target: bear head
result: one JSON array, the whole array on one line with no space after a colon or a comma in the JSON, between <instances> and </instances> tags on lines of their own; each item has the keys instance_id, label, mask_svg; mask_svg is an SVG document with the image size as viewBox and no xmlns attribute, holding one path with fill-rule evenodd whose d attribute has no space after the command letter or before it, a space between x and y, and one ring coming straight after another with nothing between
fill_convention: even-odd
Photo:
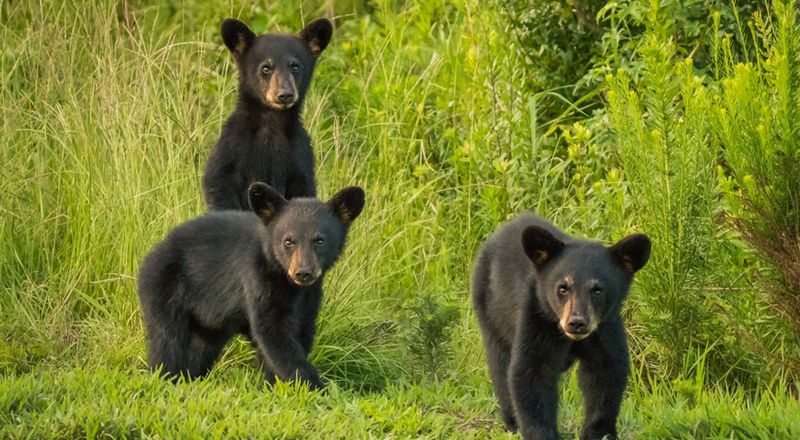
<instances>
[{"instance_id":1,"label":"bear head","mask_svg":"<svg viewBox=\"0 0 800 440\"><path fill-rule=\"evenodd\" d=\"M325 272L335 263L344 246L347 232L352 222L360 213L364 205L364 191L358 187L348 187L341 190L326 202L313 198L294 198L288 201L270 186L264 183L257 182L250 185L248 195L250 206L259 217L266 228L262 245L265 254L278 263L288 279L297 286L309 286L320 280Z\"/></svg>"},{"instance_id":2,"label":"bear head","mask_svg":"<svg viewBox=\"0 0 800 440\"><path fill-rule=\"evenodd\" d=\"M522 242L525 253L532 260L536 276L536 289L541 306L558 321L559 327L566 337L576 341L584 339L591 335L609 314L619 309L628 292L634 273L643 267L650 257L651 243L647 236L639 233L628 236L609 247L587 241L575 240L563 241L546 229L538 226L530 226L523 231Z\"/></svg>"},{"instance_id":3,"label":"bear head","mask_svg":"<svg viewBox=\"0 0 800 440\"><path fill-rule=\"evenodd\" d=\"M330 42L333 30L332 21L322 18L310 22L298 35L278 34L268 34L257 36L241 21L233 19L227 19L222 23L221 30L223 41L235 58L239 71L239 83L240 95L246 98L260 103L267 108L280 111L300 106L309 86L317 58Z\"/></svg>"}]
</instances>

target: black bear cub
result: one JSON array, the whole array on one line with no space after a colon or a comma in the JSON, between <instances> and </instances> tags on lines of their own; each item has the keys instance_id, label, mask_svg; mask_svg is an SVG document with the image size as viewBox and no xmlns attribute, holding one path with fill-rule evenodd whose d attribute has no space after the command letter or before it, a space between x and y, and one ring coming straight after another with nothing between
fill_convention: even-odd
<instances>
[{"instance_id":1,"label":"black bear cub","mask_svg":"<svg viewBox=\"0 0 800 440\"><path fill-rule=\"evenodd\" d=\"M629 372L629 355L620 307L627 295L634 273L643 267L649 259L651 246L648 236L634 233L609 247L596 243L571 238L551 224L531 214L524 214L504 225L489 238L480 251L474 268L472 284L474 305L482 332L493 386L507 429L514 431L519 429L524 439L558 439L557 425L558 379L575 361L579 360L578 379L584 402L584 420L581 439L616 438L616 422Z\"/></svg>"},{"instance_id":2,"label":"black bear cub","mask_svg":"<svg viewBox=\"0 0 800 440\"><path fill-rule=\"evenodd\" d=\"M288 199L295 197L315 197L314 161L311 143L300 116L303 101L309 87L317 58L330 42L333 29L330 21L324 18L310 22L298 35L272 34L256 36L244 23L230 18L222 22L221 33L225 44L232 53L239 70L238 102L234 112L227 121L208 161L203 178L203 189L208 209L212 211L229 209L249 210L246 191L251 183L259 181L269 184L280 194Z\"/></svg>"},{"instance_id":3,"label":"black bear cub","mask_svg":"<svg viewBox=\"0 0 800 440\"><path fill-rule=\"evenodd\" d=\"M254 183L248 188L249 200L254 212L234 211L212 212L177 227L146 256L140 270L138 288L146 328L149 364L153 370L161 368L164 375L174 378L181 375L190 378L203 376L210 370L224 345L236 334L243 334L250 338L260 355L266 380L273 382L276 377L284 381L300 378L313 389L325 386L307 357L312 346L322 295L322 282L325 272L334 264L344 247L348 228L364 206L364 191L358 187L346 187L326 202L311 198L286 199L266 184Z\"/></svg>"}]
</instances>

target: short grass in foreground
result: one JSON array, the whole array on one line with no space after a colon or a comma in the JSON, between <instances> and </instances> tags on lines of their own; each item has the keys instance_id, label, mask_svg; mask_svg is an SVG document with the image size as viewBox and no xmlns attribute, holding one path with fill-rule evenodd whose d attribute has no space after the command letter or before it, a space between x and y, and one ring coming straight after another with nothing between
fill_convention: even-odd
<instances>
[{"instance_id":1,"label":"short grass in foreground","mask_svg":"<svg viewBox=\"0 0 800 440\"><path fill-rule=\"evenodd\" d=\"M254 368L242 367L215 370L206 380L174 384L138 369L102 368L44 371L0 379L0 438L409 438L515 438L503 430L487 378L472 385L450 381L421 384L388 384L383 392L361 393L332 384L324 393L310 392L296 385L279 383L274 389L264 388ZM648 393L633 384L620 418L621 438L800 439L800 404L784 394L745 397L741 392L679 392L662 387ZM565 384L559 422L563 438L577 438L580 429L581 405L575 379L572 374Z\"/></svg>"},{"instance_id":2,"label":"short grass in foreground","mask_svg":"<svg viewBox=\"0 0 800 440\"><path fill-rule=\"evenodd\" d=\"M142 371L113 369L81 370L36 373L2 380L0 388L4 390L0 399L0 438L65 438L109 436L113 438L339 438L390 437L394 438L441 437L481 438L503 435L500 422L492 415L493 403L485 391L456 389L453 384L444 383L431 386L391 385L382 393L361 394L332 385L324 393L310 392L302 386L280 383L271 389L264 388L254 369L234 368L223 373L217 372L205 380L174 384Z\"/></svg>"}]
</instances>

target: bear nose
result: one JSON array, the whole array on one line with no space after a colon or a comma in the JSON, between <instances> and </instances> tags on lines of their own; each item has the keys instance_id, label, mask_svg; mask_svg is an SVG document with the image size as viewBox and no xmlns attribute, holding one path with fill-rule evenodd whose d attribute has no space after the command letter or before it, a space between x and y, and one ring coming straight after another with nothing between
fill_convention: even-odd
<instances>
[{"instance_id":1,"label":"bear nose","mask_svg":"<svg viewBox=\"0 0 800 440\"><path fill-rule=\"evenodd\" d=\"M285 104L292 102L294 98L294 97L293 93L288 92L285 92L278 94L278 99L280 103Z\"/></svg>"},{"instance_id":2,"label":"bear nose","mask_svg":"<svg viewBox=\"0 0 800 440\"><path fill-rule=\"evenodd\" d=\"M568 325L568 332L575 334L583 334L587 332L588 328L586 320L582 317L578 316L573 316L569 318Z\"/></svg>"},{"instance_id":3,"label":"bear nose","mask_svg":"<svg viewBox=\"0 0 800 440\"><path fill-rule=\"evenodd\" d=\"M313 274L309 271L304 270L300 271L295 272L295 278L302 283L308 283L312 281L313 281Z\"/></svg>"}]
</instances>

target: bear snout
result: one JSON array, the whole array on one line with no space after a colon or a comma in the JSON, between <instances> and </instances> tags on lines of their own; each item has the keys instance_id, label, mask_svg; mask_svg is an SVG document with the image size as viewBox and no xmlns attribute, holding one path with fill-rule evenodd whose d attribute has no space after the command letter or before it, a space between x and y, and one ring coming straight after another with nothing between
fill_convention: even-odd
<instances>
[{"instance_id":1,"label":"bear snout","mask_svg":"<svg viewBox=\"0 0 800 440\"><path fill-rule=\"evenodd\" d=\"M597 328L597 323L587 318L583 315L574 313L569 315L565 315L558 321L558 326L562 333L568 338L574 341L579 341L584 339L591 335Z\"/></svg>"},{"instance_id":2,"label":"bear snout","mask_svg":"<svg viewBox=\"0 0 800 440\"><path fill-rule=\"evenodd\" d=\"M279 71L273 74L266 85L265 98L267 105L278 110L285 110L290 108L296 104L299 96L296 84L294 78L291 74L285 73Z\"/></svg>"},{"instance_id":3,"label":"bear snout","mask_svg":"<svg viewBox=\"0 0 800 440\"><path fill-rule=\"evenodd\" d=\"M598 323L593 320L588 320L584 317L579 315L571 315L568 319L559 321L558 326L559 328L566 337L574 341L580 341L590 336L598 327Z\"/></svg>"},{"instance_id":4,"label":"bear snout","mask_svg":"<svg viewBox=\"0 0 800 440\"><path fill-rule=\"evenodd\" d=\"M567 328L569 333L576 334L584 334L588 333L588 326L585 318L581 316L573 316L568 319Z\"/></svg>"},{"instance_id":5,"label":"bear snout","mask_svg":"<svg viewBox=\"0 0 800 440\"><path fill-rule=\"evenodd\" d=\"M279 103L284 104L284 105L293 103L294 99L294 94L290 91L282 91L277 95L278 101Z\"/></svg>"},{"instance_id":6,"label":"bear snout","mask_svg":"<svg viewBox=\"0 0 800 440\"><path fill-rule=\"evenodd\" d=\"M295 284L299 286L308 286L316 282L322 275L322 271L317 262L315 257L298 250L291 257L287 270L287 274L290 280Z\"/></svg>"},{"instance_id":7,"label":"bear snout","mask_svg":"<svg viewBox=\"0 0 800 440\"><path fill-rule=\"evenodd\" d=\"M308 285L314 282L316 278L312 272L308 270L302 270L294 273L293 280L299 285Z\"/></svg>"}]
</instances>

